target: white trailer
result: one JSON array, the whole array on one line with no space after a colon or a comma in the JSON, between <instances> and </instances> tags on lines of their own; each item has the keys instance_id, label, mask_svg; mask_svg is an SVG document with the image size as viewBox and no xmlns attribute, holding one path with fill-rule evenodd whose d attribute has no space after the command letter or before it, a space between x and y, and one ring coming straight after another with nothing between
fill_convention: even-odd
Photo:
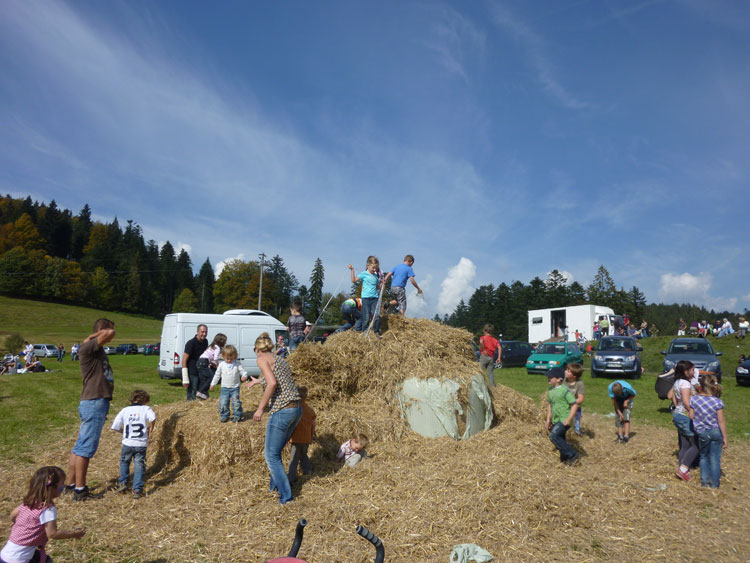
<instances>
[{"instance_id":1,"label":"white trailer","mask_svg":"<svg viewBox=\"0 0 750 563\"><path fill-rule=\"evenodd\" d=\"M238 351L238 359L249 374L258 375L257 359L254 349L255 340L262 332L267 332L275 344L279 334L283 334L286 342L288 338L286 326L265 312L254 310L231 310L221 314L179 313L165 315L161 338L158 371L162 379L181 378L182 357L186 342L195 336L198 325L205 324L208 329L208 339L209 345L218 332L227 335L227 343L235 346Z\"/></svg>"},{"instance_id":2,"label":"white trailer","mask_svg":"<svg viewBox=\"0 0 750 563\"><path fill-rule=\"evenodd\" d=\"M615 315L612 309L603 305L586 305L535 310L528 311L528 334L529 342L534 343L548 340L553 338L560 339L574 340L576 331L582 332L587 341L593 339L593 324L607 316L610 326L607 334L614 334L615 327L622 326L622 317Z\"/></svg>"}]
</instances>

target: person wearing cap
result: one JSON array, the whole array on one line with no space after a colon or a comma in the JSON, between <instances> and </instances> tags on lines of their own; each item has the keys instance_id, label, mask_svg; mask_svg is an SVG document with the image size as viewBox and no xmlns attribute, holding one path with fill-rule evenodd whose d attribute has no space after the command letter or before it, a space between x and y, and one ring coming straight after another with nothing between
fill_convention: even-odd
<instances>
[{"instance_id":1,"label":"person wearing cap","mask_svg":"<svg viewBox=\"0 0 750 563\"><path fill-rule=\"evenodd\" d=\"M560 461L570 465L575 464L579 458L579 454L575 450L566 440L565 436L567 431L570 427L578 408L575 396L568 388L562 385L565 375L563 369L556 367L547 371L547 377L551 388L547 393L547 408L546 427L550 434L550 440L560 452Z\"/></svg>"}]
</instances>

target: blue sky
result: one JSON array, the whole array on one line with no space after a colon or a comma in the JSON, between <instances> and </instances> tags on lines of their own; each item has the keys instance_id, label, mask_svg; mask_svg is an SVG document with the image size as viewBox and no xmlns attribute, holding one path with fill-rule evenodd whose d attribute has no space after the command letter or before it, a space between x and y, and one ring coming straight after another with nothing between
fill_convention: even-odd
<instances>
[{"instance_id":1,"label":"blue sky","mask_svg":"<svg viewBox=\"0 0 750 563\"><path fill-rule=\"evenodd\" d=\"M76 212L88 202L102 221L135 219L146 237L188 247L194 263L279 254L304 284L318 256L326 267L326 290L349 289L347 262L363 268L367 255L376 254L387 269L411 252L425 300L411 299L409 313L415 316L449 312L478 285L544 277L555 267L586 286L603 263L621 287L639 286L650 302L689 302L741 311L750 306L750 267L747 220L750 195L750 3L724 0L623 1L347 2L60 1L6 0L0 13L0 192L57 203Z\"/></svg>"}]
</instances>

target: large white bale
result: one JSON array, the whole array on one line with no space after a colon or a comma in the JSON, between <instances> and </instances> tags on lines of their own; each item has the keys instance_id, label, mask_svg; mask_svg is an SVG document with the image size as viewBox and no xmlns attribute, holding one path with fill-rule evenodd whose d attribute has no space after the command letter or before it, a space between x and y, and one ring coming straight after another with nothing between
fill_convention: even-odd
<instances>
[{"instance_id":1,"label":"large white bale","mask_svg":"<svg viewBox=\"0 0 750 563\"><path fill-rule=\"evenodd\" d=\"M465 439L489 428L493 418L491 395L482 376L478 374L472 378L465 395L468 396L468 404L463 406L459 400L460 383L454 380L431 378L426 379L412 378L404 380L398 394L402 414L414 431L425 437L449 436L455 439Z\"/></svg>"}]
</instances>

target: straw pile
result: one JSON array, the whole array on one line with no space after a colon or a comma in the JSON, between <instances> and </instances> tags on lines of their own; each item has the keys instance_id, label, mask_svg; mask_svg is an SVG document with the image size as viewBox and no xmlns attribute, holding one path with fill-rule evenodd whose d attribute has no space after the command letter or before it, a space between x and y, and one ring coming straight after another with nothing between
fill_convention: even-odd
<instances>
[{"instance_id":1,"label":"straw pile","mask_svg":"<svg viewBox=\"0 0 750 563\"><path fill-rule=\"evenodd\" d=\"M88 504L59 500L60 527L87 526L83 540L50 542L49 554L58 561L261 561L288 553L297 519L305 517L309 522L299 556L311 562L371 561L375 551L353 531L361 523L382 537L388 562L447 562L453 545L474 542L493 553L496 561L645 560L746 560L750 547L747 524L750 513L750 497L744 474L750 460L748 443L732 443L723 460L724 475L720 491L701 489L696 480L686 483L675 480L675 432L634 423L632 441L626 445L615 445L612 418L585 414L586 437L572 439L583 459L577 467L563 466L541 425L540 414L533 402L500 385L493 391L497 425L467 440L425 439L403 427L390 399L397 385L377 366L386 366L393 373L429 377L426 366L448 365L451 378L477 369L446 352L447 346L461 347L436 324L428 337L441 344L433 350L416 321L397 319L379 342L352 333L335 336L324 345L305 345L293 363L299 383L310 386L310 403L317 412L317 441L309 448L315 473L301 477L294 489L296 500L282 508L267 490L269 476L262 457L264 423L219 424L216 401L155 406L159 422L149 450L146 497L137 501L110 490L118 474L119 434L106 431L89 473L89 485L103 497ZM23 495L29 475L38 464L65 464L73 440L41 448L34 462L23 468L0 462L0 511L10 511ZM339 445L355 431L371 434L370 457L354 468L340 468L334 458ZM246 411L252 412L261 394L258 387L241 392ZM366 346L375 361L356 352ZM390 363L392 354L404 361ZM324 353L330 344L332 360Z\"/></svg>"}]
</instances>

